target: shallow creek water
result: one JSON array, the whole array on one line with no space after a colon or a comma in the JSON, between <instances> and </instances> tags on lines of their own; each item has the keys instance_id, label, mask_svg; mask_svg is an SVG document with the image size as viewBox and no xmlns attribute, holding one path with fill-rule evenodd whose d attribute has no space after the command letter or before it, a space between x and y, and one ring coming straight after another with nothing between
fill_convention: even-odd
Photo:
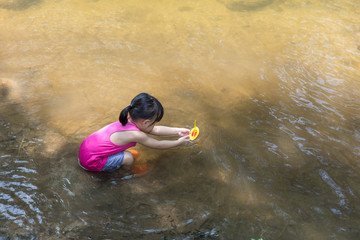
<instances>
[{"instance_id":1,"label":"shallow creek water","mask_svg":"<svg viewBox=\"0 0 360 240\"><path fill-rule=\"evenodd\" d=\"M78 0L0 0L0 239L181 239L360 239L360 71L360 1L286 0L150 1ZM199 139L190 145L161 151L138 146L141 155L137 162L149 165L150 173L140 178L124 179L122 173L102 174L85 172L77 166L77 151L82 140L92 132L117 119L120 111L138 92L147 92L157 97L166 109L161 125L191 127L195 118L201 132Z\"/></svg>"}]
</instances>

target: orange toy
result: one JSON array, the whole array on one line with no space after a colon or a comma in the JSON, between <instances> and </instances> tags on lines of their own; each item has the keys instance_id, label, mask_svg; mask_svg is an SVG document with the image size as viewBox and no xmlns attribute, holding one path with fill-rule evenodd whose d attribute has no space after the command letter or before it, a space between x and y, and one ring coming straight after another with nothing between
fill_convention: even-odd
<instances>
[{"instance_id":1,"label":"orange toy","mask_svg":"<svg viewBox=\"0 0 360 240\"><path fill-rule=\"evenodd\" d=\"M199 135L199 129L196 125L196 119L194 122L194 127L190 132L189 136L191 141L195 140Z\"/></svg>"},{"instance_id":2,"label":"orange toy","mask_svg":"<svg viewBox=\"0 0 360 240\"><path fill-rule=\"evenodd\" d=\"M130 149L127 151L131 152L131 153L133 156L135 160L137 158L139 154L138 151L134 150L130 150Z\"/></svg>"},{"instance_id":3,"label":"orange toy","mask_svg":"<svg viewBox=\"0 0 360 240\"><path fill-rule=\"evenodd\" d=\"M142 176L149 172L149 171L146 165L145 164L143 165L134 165L133 170L132 168L131 173L137 176ZM139 157L139 152L135 150L129 149L128 151L133 155L134 159L137 159L138 155Z\"/></svg>"}]
</instances>

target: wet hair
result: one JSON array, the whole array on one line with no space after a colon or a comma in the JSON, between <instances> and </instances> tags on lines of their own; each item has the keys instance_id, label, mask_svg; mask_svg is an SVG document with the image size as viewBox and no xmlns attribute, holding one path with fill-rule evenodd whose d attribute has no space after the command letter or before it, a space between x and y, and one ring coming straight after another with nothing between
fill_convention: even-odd
<instances>
[{"instance_id":1,"label":"wet hair","mask_svg":"<svg viewBox=\"0 0 360 240\"><path fill-rule=\"evenodd\" d=\"M132 119L152 119L155 117L154 123L159 122L162 118L164 114L164 110L160 102L154 97L146 93L141 93L136 96L132 100L130 105L124 108L121 112L119 118L119 120L124 127L128 122L128 113Z\"/></svg>"}]
</instances>

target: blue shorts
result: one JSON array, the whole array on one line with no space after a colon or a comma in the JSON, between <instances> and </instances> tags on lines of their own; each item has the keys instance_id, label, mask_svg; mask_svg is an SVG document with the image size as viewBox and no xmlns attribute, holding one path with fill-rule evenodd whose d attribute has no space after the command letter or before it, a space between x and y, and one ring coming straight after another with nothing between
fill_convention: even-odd
<instances>
[{"instance_id":1,"label":"blue shorts","mask_svg":"<svg viewBox=\"0 0 360 240\"><path fill-rule=\"evenodd\" d=\"M109 156L105 165L100 171L105 172L111 172L116 170L120 168L124 159L124 152L120 152L113 155Z\"/></svg>"}]
</instances>

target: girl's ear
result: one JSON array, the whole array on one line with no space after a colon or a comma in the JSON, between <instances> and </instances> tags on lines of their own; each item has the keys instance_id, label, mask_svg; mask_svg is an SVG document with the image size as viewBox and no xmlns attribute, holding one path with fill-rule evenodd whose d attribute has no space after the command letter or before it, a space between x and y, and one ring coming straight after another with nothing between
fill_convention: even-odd
<instances>
[{"instance_id":1,"label":"girl's ear","mask_svg":"<svg viewBox=\"0 0 360 240\"><path fill-rule=\"evenodd\" d=\"M151 121L152 120L146 119L144 121L143 119L143 124L146 125L150 125Z\"/></svg>"}]
</instances>

